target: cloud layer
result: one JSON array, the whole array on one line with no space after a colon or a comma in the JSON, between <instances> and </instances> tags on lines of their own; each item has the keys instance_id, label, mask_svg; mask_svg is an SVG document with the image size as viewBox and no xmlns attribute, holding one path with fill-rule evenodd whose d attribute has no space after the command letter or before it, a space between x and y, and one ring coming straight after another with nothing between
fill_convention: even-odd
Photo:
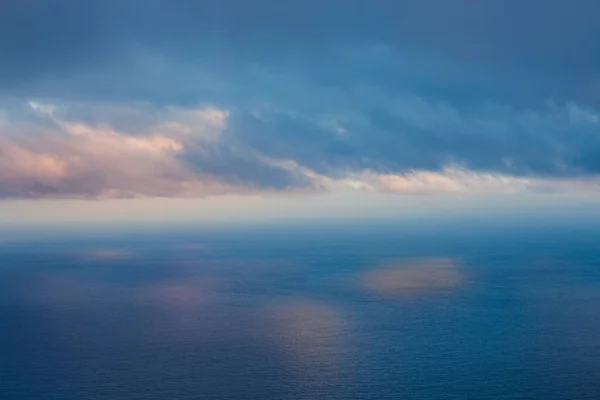
<instances>
[{"instance_id":1,"label":"cloud layer","mask_svg":"<svg viewBox=\"0 0 600 400\"><path fill-rule=\"evenodd\" d=\"M594 1L580 0L569 6L560 1L530 1L449 2L434 0L420 2L310 1L294 4L265 0L250 4L237 0L195 2L152 0L141 5L131 0L96 2L46 1L8 1L0 18L0 58L0 137L0 197L61 197L204 196L224 193L297 192L349 189L412 194L597 190L600 167L600 60L597 46L599 5Z\"/></svg>"}]
</instances>

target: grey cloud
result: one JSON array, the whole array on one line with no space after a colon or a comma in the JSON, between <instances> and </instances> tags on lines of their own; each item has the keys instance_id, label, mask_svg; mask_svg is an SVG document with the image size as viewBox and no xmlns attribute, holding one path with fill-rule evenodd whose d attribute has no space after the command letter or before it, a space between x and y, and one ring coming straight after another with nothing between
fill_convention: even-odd
<instances>
[{"instance_id":1,"label":"grey cloud","mask_svg":"<svg viewBox=\"0 0 600 400\"><path fill-rule=\"evenodd\" d=\"M388 46L416 71L429 71L428 90L436 91L438 86L459 85L477 93L487 90L521 101L535 101L550 96L592 102L599 101L593 87L598 85L598 45L600 6L593 0L579 0L566 4L559 0L460 2L449 2L441 0L380 2L374 3L366 0L285 2L261 0L250 3L241 0L167 1L108 0L104 2L59 0L25 1L10 0L4 3L0 24L4 30L0 44L0 53L7 61L0 68L2 85L18 90L36 90L41 82L59 78L70 84L72 94L94 95L90 85L110 96L152 96L154 85L164 86L161 80L177 81L178 75L162 76L160 68L154 71L159 80L148 77L146 90L141 86L133 94L126 78L136 80L136 51L142 50L181 63L197 66L208 63L228 73L228 79L240 75L238 65L246 63L272 67L295 68L316 82L348 84L349 79L361 74L385 86L394 85L398 77L391 71L383 74L385 82L371 70L343 64L343 59L332 56L336 49L376 44ZM116 84L103 88L111 78L123 80L124 88ZM179 96L194 98L202 95L180 91ZM57 96L61 94L60 87L52 89ZM103 84L94 85L94 80L102 80Z\"/></svg>"},{"instance_id":2,"label":"grey cloud","mask_svg":"<svg viewBox=\"0 0 600 400\"><path fill-rule=\"evenodd\" d=\"M416 169L439 171L449 165L458 165L475 171L503 173L511 175L537 177L560 177L600 174L597 162L600 139L597 134L600 124L599 115L571 103L561 107L552 103L540 110L515 110L508 107L486 106L470 111L460 111L445 103L432 103L415 97L395 98L383 97L374 101L358 102L338 116L341 132L322 124L328 118L327 114L311 118L289 115L277 112L258 117L248 114L240 116L228 133L246 146L272 157L295 160L318 172L330 175L343 175L349 171L368 169L385 173L404 173Z\"/></svg>"},{"instance_id":3,"label":"grey cloud","mask_svg":"<svg viewBox=\"0 0 600 400\"><path fill-rule=\"evenodd\" d=\"M235 185L251 185L259 189L283 190L311 186L310 182L303 176L269 164L262 160L255 154L244 150L238 151L229 143L221 143L208 148L204 146L200 149L192 147L186 149L181 158L196 171L213 175L217 177L222 181Z\"/></svg>"},{"instance_id":4,"label":"grey cloud","mask_svg":"<svg viewBox=\"0 0 600 400\"><path fill-rule=\"evenodd\" d=\"M9 0L3 3L0 17L0 103L9 126L0 133L0 157L1 196L96 195L116 186L120 191L158 195L179 194L191 177L209 176L219 192L230 186L271 190L312 187L316 184L300 172L276 164L289 161L329 178L341 178L368 170L378 173L405 174L415 170L442 171L450 164L474 171L534 178L590 177L600 173L599 107L600 59L598 48L600 5L593 0L577 0L568 4L559 0L452 2L440 0L374 2L365 0L284 2L272 0L136 1ZM24 167L23 154L16 163L15 144L38 155L50 155L56 163L98 152L80 151L81 140L56 136L40 138L29 131L61 129L52 121L21 105L31 100L67 105L56 111L58 117L93 127L107 126L127 136L144 137L172 107L195 108L210 104L232 112L219 140L208 145L188 139L183 150L166 163L158 157L113 150L113 163L95 156L67 174L67 179L14 172ZM119 178L113 164L132 172Z\"/></svg>"}]
</instances>

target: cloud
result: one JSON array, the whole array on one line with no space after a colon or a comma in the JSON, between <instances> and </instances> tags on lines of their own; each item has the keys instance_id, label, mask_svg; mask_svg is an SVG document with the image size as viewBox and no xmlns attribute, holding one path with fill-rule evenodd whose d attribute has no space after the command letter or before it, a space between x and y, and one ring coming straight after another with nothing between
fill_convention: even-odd
<instances>
[{"instance_id":1,"label":"cloud","mask_svg":"<svg viewBox=\"0 0 600 400\"><path fill-rule=\"evenodd\" d=\"M387 103L375 95L355 106L355 114L310 116L264 107L251 111L232 111L213 106L190 108L131 105L122 107L92 103L57 104L29 101L26 107L5 112L0 135L0 197L194 197L230 193L255 193L263 191L328 191L347 189L403 194L451 194L592 191L599 190L595 157L595 130L600 124L597 112L571 104L561 107L549 102L545 114L529 112L514 113L502 108L483 109L465 116L447 104L432 104L416 98L396 99ZM370 103L380 108L379 117L359 114Z\"/></svg>"},{"instance_id":2,"label":"cloud","mask_svg":"<svg viewBox=\"0 0 600 400\"><path fill-rule=\"evenodd\" d=\"M462 111L446 103L437 103L410 96L394 98L385 96L377 91L351 93L359 98L344 111L331 115L325 114L314 116L293 115L280 111L267 112L257 117L248 115L232 122L232 127L226 134L274 158L290 159L318 172L339 175L349 170L369 169L387 173L408 172L412 170L440 171L452 165L458 165L476 172L489 172L520 176L543 176L552 177L596 174L600 172L594 162L598 144L597 130L599 125L596 112L571 104L562 107L550 102L541 111L525 110L520 111L497 105L483 105L470 111Z\"/></svg>"},{"instance_id":3,"label":"cloud","mask_svg":"<svg viewBox=\"0 0 600 400\"><path fill-rule=\"evenodd\" d=\"M29 106L46 119L43 123L23 124L4 122L4 135L0 137L0 197L78 197L193 196L244 191L244 181L237 187L210 173L207 168L203 171L182 161L182 154L187 146L193 146L198 149L205 144L208 153L224 127L228 112L211 107L192 110L171 110L162 118L147 127L147 132L133 134L117 131L108 123L92 125L81 121L62 119L59 107L32 102Z\"/></svg>"},{"instance_id":4,"label":"cloud","mask_svg":"<svg viewBox=\"0 0 600 400\"><path fill-rule=\"evenodd\" d=\"M600 7L594 0L579 0L572 6L558 0L535 0L524 3L518 0L450 3L443 0L425 0L417 3L405 0L375 4L366 0L305 1L300 4L281 3L275 0L259 0L251 5L241 0L213 0L198 2L147 1L142 8L135 0L79 1L58 0L24 1L10 0L5 3L0 23L4 30L0 50L5 61L0 68L0 83L15 92L35 90L97 96L142 97L151 93L160 94L156 87L167 88L179 79L159 60L170 60L195 68L213 64L219 74L242 77L238 65L249 64L302 70L304 75L336 84L369 74L369 79L393 87L404 80L403 71L381 65L385 52L371 52L369 60L363 57L361 67L332 56L335 50L371 45L383 46L402 56L402 65L409 65L416 75L438 76L441 85L427 84L424 89L438 91L454 87L489 90L529 100L554 93L562 99L599 100L593 86L598 79L596 37L599 29L594 18ZM154 62L140 65L136 55L140 52L151 54ZM203 96L176 84L186 98ZM176 98L175 93L168 90L162 96ZM147 85L137 85L141 77Z\"/></svg>"},{"instance_id":5,"label":"cloud","mask_svg":"<svg viewBox=\"0 0 600 400\"><path fill-rule=\"evenodd\" d=\"M362 102L382 108L379 117L359 114L366 106L356 105L356 114L310 116L264 107L251 111L232 111L213 106L191 108L163 107L135 104L121 107L96 103L56 104L29 101L25 107L8 109L0 125L0 197L13 197L195 197L227 193L300 192L355 190L402 194L449 194L593 191L599 190L594 153L595 129L600 125L598 113L572 104L562 108L548 102L546 114L529 112L517 113L495 108L464 115L446 104L431 104L417 98L397 99L388 103L375 96ZM407 131L389 132L404 127Z\"/></svg>"},{"instance_id":6,"label":"cloud","mask_svg":"<svg viewBox=\"0 0 600 400\"><path fill-rule=\"evenodd\" d=\"M452 290L462 286L465 280L465 274L456 260L444 258L433 258L429 259L404 260L367 271L360 279L361 286L369 292L386 297L393 297Z\"/></svg>"},{"instance_id":7,"label":"cloud","mask_svg":"<svg viewBox=\"0 0 600 400\"><path fill-rule=\"evenodd\" d=\"M594 18L600 6L592 0L582 0L569 7L557 0L467 2L453 3L437 0L372 3L365 0L289 3L261 0L251 6L240 0L189 2L150 0L142 6L131 0L86 1L7 1L1 17L0 74L0 197L192 197L226 193L309 192L345 188L407 194L596 190L600 166L600 76L596 37L600 31Z\"/></svg>"}]
</instances>

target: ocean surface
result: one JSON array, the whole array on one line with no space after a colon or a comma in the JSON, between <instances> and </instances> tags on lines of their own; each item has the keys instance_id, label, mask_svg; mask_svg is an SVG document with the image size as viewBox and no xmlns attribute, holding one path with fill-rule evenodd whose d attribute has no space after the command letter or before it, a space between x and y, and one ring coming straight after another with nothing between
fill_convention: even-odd
<instances>
[{"instance_id":1,"label":"ocean surface","mask_svg":"<svg viewBox=\"0 0 600 400\"><path fill-rule=\"evenodd\" d=\"M0 400L242 399L249 400L340 399L600 399L600 229L556 226L502 227L414 227L366 225L257 226L203 229L111 229L0 235Z\"/></svg>"}]
</instances>

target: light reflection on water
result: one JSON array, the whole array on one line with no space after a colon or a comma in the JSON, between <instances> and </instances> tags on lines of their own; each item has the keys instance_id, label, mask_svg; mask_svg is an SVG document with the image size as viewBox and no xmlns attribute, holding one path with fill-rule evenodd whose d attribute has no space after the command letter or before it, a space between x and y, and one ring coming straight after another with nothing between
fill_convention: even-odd
<instances>
[{"instance_id":1,"label":"light reflection on water","mask_svg":"<svg viewBox=\"0 0 600 400\"><path fill-rule=\"evenodd\" d=\"M589 245L589 238L500 241L482 241L436 237L412 239L406 236L350 237L322 240L316 236L218 238L176 237L138 241L117 238L57 243L43 247L25 243L0 250L0 392L3 399L365 399L600 398L600 251Z\"/></svg>"}]
</instances>

